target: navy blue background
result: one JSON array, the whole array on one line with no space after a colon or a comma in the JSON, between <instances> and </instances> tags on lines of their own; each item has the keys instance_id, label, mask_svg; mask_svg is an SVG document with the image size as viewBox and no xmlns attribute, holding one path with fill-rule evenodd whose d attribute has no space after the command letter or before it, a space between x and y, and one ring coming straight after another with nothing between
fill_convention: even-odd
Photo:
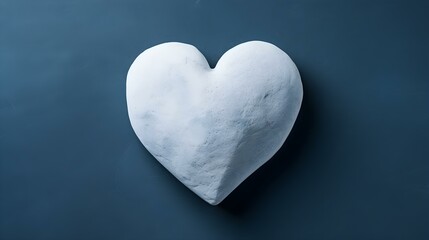
<instances>
[{"instance_id":1,"label":"navy blue background","mask_svg":"<svg viewBox=\"0 0 429 240\"><path fill-rule=\"evenodd\" d=\"M0 0L0 239L429 239L429 1L338 0L250 1L198 1L78 0L71 1L43 0L36 1ZM143 147L131 129L127 114L125 96L125 79L129 66L138 54L147 48L166 41L179 41L193 44L203 52L212 66L225 51L239 43L256 39L274 43L290 55L300 70L304 87L304 101L297 123L286 143L275 157L249 178L220 205L213 207L201 200L169 174Z\"/></svg>"}]
</instances>

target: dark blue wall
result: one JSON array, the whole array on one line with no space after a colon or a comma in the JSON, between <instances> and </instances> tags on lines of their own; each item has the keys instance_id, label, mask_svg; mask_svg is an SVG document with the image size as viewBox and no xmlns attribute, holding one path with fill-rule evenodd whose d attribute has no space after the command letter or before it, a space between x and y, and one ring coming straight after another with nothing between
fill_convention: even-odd
<instances>
[{"instance_id":1,"label":"dark blue wall","mask_svg":"<svg viewBox=\"0 0 429 240\"><path fill-rule=\"evenodd\" d=\"M250 1L210 1L77 0L69 1L47 0L30 1L16 0L0 0L0 239L425 239L429 236L429 1L338 0ZM167 41L179 41L193 44L201 50L213 66L224 51L239 43L254 39L272 42L288 53L295 61L301 73L304 86L304 101L298 121L290 137L277 155L247 180L219 206L213 207L202 201L174 178L146 151L132 131L127 115L125 96L125 79L128 68L137 55L148 47Z\"/></svg>"}]
</instances>

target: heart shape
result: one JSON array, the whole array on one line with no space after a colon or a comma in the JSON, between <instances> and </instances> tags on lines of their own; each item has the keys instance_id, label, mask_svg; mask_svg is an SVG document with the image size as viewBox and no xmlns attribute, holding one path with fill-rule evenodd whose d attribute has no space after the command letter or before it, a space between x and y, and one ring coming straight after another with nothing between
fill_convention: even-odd
<instances>
[{"instance_id":1,"label":"heart shape","mask_svg":"<svg viewBox=\"0 0 429 240\"><path fill-rule=\"evenodd\" d=\"M127 77L126 95L130 122L137 136L149 152L180 181L204 200L213 205L217 205L251 174L273 156L283 144L291 130L299 111L303 95L302 84L298 70L293 62L285 52L270 43L259 41L251 41L236 46L223 55L214 69L210 68L204 56L192 45L174 42L161 44L148 49L139 55L130 67Z\"/></svg>"}]
</instances>

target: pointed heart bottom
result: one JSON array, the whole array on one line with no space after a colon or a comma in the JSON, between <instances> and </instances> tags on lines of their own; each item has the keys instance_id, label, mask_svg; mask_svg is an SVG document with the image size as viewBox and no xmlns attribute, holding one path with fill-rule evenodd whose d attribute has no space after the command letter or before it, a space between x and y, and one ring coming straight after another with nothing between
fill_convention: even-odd
<instances>
[{"instance_id":1,"label":"pointed heart bottom","mask_svg":"<svg viewBox=\"0 0 429 240\"><path fill-rule=\"evenodd\" d=\"M164 43L148 49L138 56L129 69L126 89L129 118L136 134L148 151L181 182L203 199L213 205L218 204L252 173L272 157L285 141L296 119L301 105L303 94L302 85L299 73L295 65L288 55L272 44L259 41L251 41L239 45L226 52L221 58L215 68L211 69L203 55L192 45L180 43Z\"/></svg>"}]
</instances>

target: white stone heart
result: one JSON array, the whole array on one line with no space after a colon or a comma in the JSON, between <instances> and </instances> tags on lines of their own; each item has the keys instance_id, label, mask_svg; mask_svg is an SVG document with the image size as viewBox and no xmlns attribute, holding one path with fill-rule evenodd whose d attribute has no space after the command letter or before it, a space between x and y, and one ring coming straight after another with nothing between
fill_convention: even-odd
<instances>
[{"instance_id":1,"label":"white stone heart","mask_svg":"<svg viewBox=\"0 0 429 240\"><path fill-rule=\"evenodd\" d=\"M161 44L148 49L138 56L129 69L126 90L129 118L136 134L148 151L181 182L203 199L213 205L218 204L252 173L272 157L284 143L296 119L301 105L303 94L302 85L298 69L286 53L272 44L260 41L251 41L239 45L229 50L223 55L214 69L210 68L204 56L192 45L174 42Z\"/></svg>"}]
</instances>

